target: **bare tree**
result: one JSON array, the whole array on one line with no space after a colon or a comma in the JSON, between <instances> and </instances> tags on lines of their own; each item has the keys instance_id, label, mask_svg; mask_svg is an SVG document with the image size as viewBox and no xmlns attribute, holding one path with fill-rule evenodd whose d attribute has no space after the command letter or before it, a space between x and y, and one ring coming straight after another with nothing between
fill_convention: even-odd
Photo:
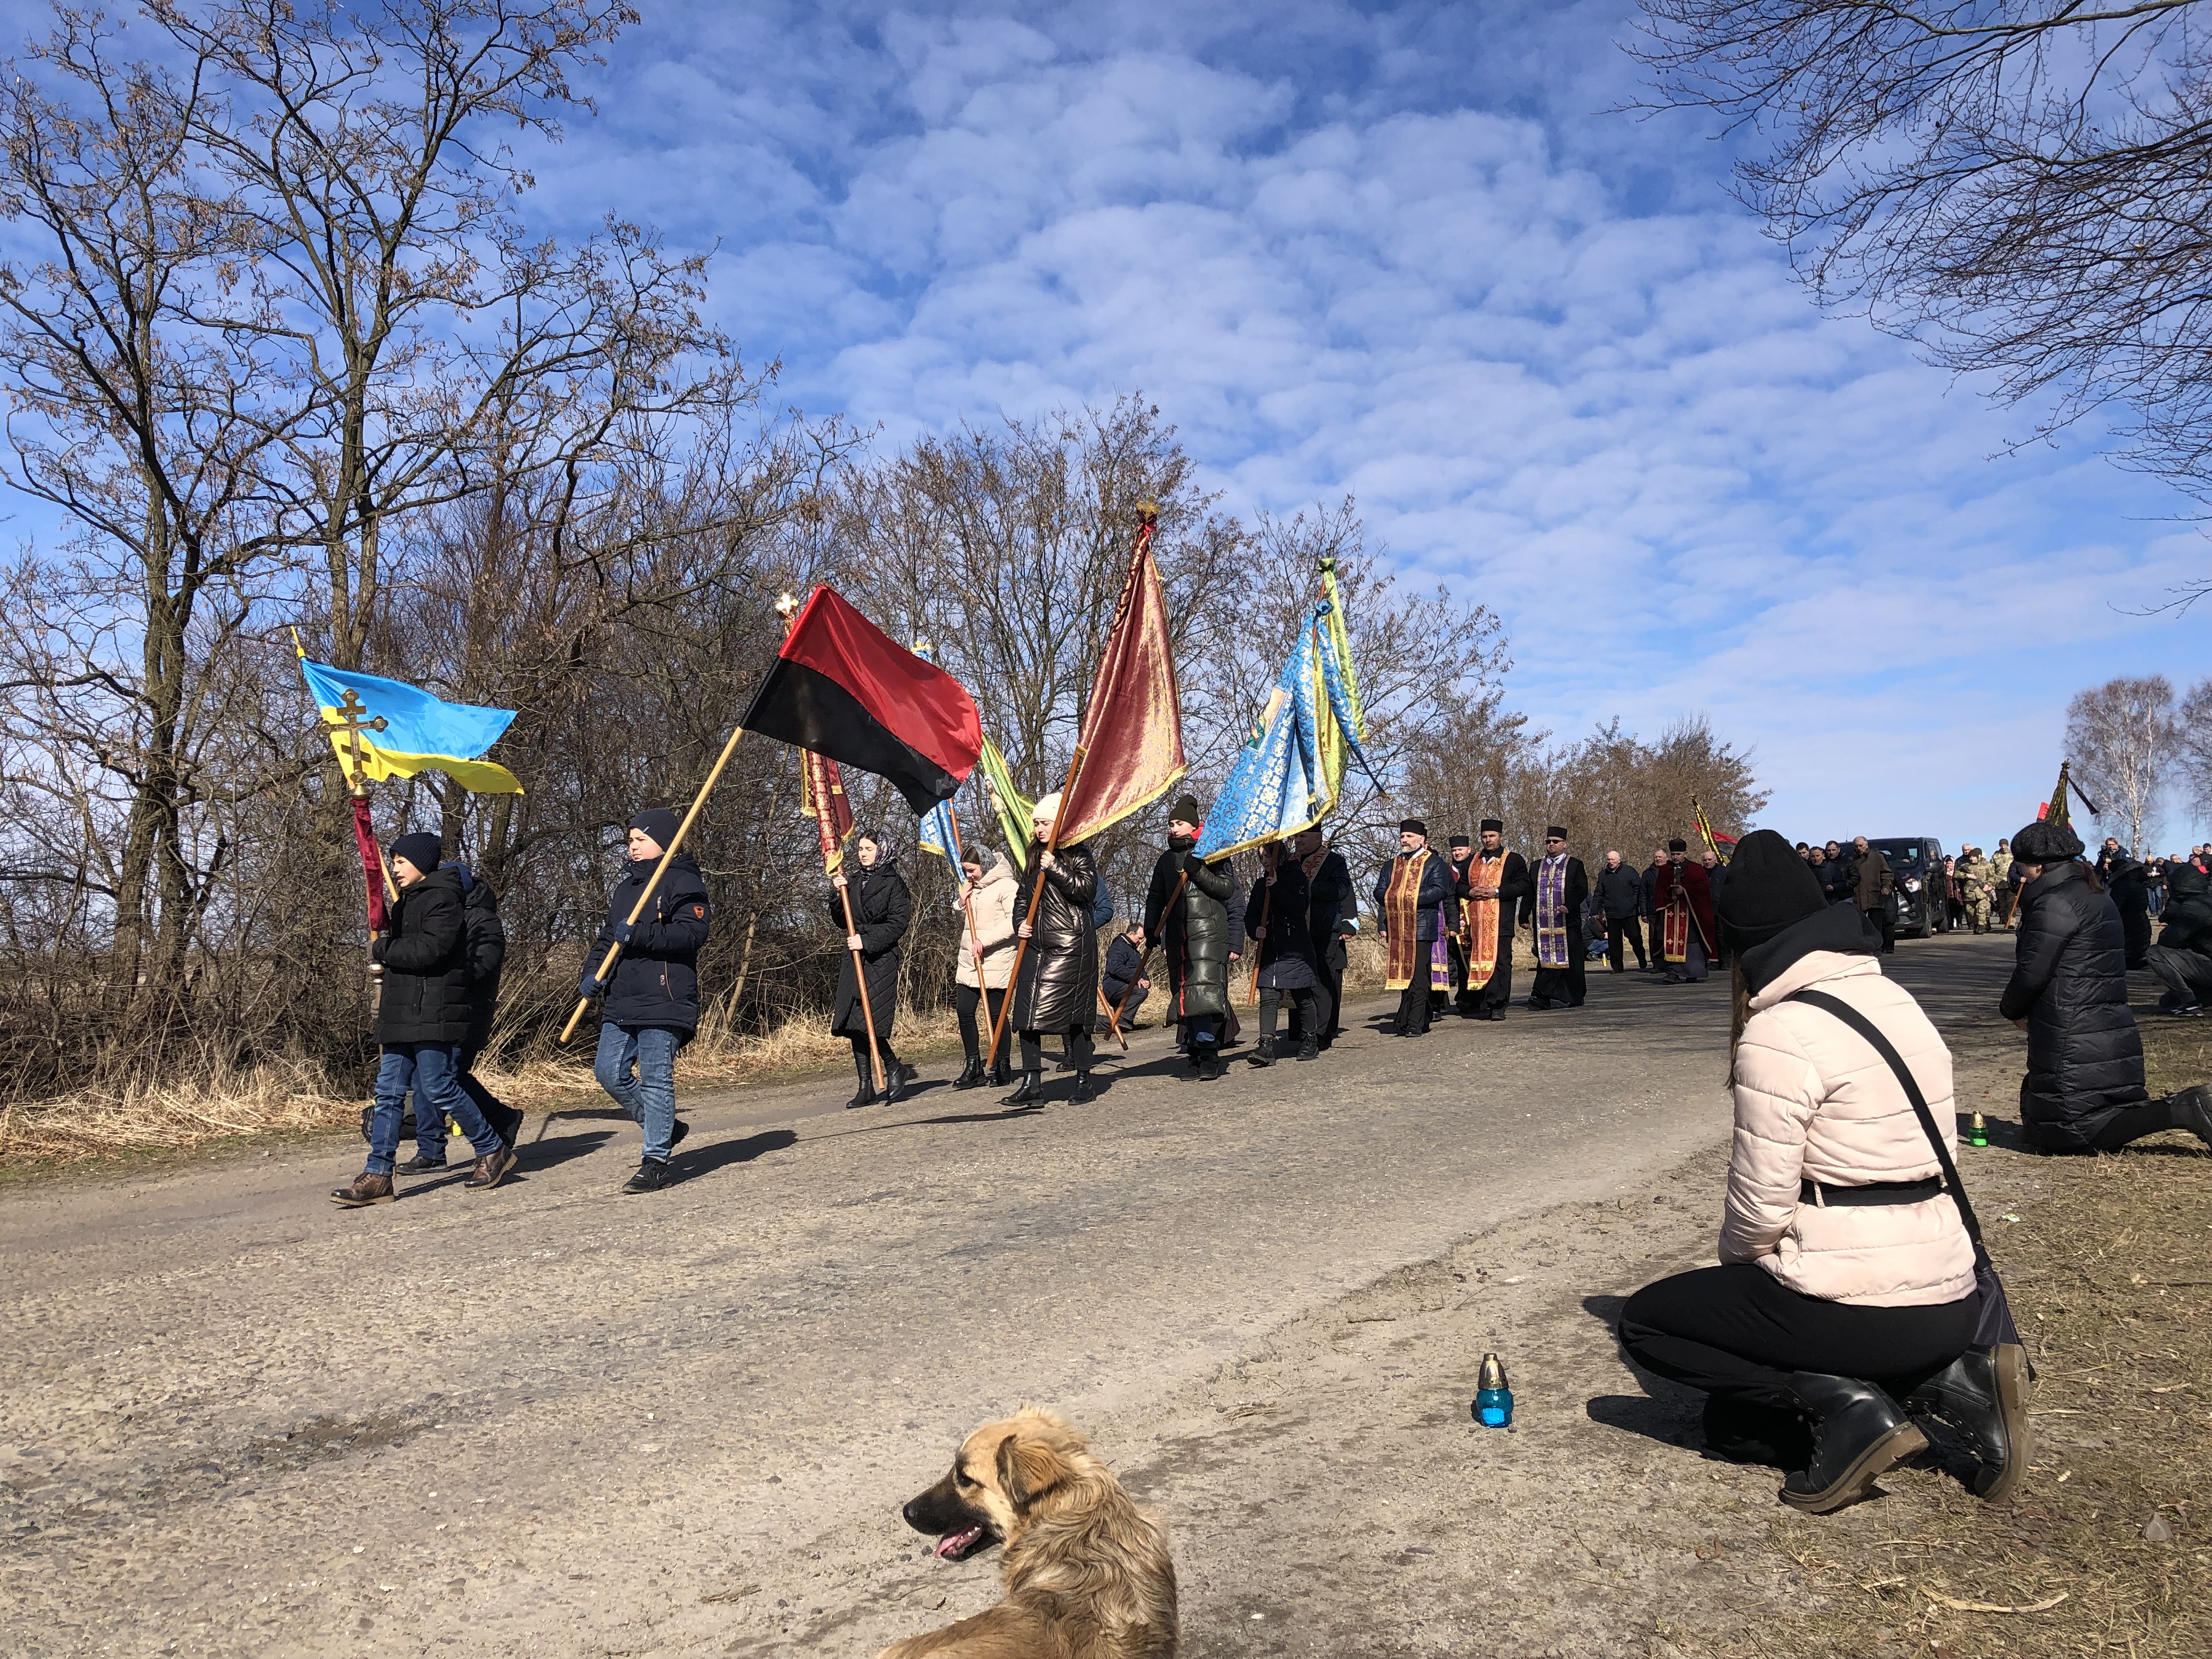
<instances>
[{"instance_id":1,"label":"bare tree","mask_svg":"<svg viewBox=\"0 0 2212 1659\"><path fill-rule=\"evenodd\" d=\"M2066 753L2084 790L2100 801L2099 822L2124 830L2128 848L2139 857L2148 854L2147 834L2154 828L2158 803L2175 763L2178 739L2172 686L2163 676L2122 678L2078 693L2069 702L2065 735Z\"/></svg>"},{"instance_id":2,"label":"bare tree","mask_svg":"<svg viewBox=\"0 0 2212 1659\"><path fill-rule=\"evenodd\" d=\"M1650 68L1659 106L1714 111L1747 137L1735 171L1741 196L1764 217L1823 307L1862 311L1954 370L1990 374L2007 402L2047 395L2046 433L2107 406L2133 410L2127 456L2201 495L2212 489L2212 309L2205 297L2212 243L2212 60L2199 0L1640 0L1644 33L1632 49Z\"/></svg>"},{"instance_id":3,"label":"bare tree","mask_svg":"<svg viewBox=\"0 0 2212 1659\"><path fill-rule=\"evenodd\" d=\"M2173 751L2177 777L2188 790L2191 806L2200 819L2212 819L2212 677L2197 682L2181 700L2175 715Z\"/></svg>"}]
</instances>

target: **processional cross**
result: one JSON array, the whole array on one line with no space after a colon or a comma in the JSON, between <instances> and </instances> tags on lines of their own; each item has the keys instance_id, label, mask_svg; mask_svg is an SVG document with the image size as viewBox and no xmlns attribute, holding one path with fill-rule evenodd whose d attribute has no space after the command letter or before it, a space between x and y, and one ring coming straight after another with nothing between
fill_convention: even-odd
<instances>
[{"instance_id":1,"label":"processional cross","mask_svg":"<svg viewBox=\"0 0 2212 1659\"><path fill-rule=\"evenodd\" d=\"M389 723L382 714L369 719L354 689L348 688L342 697L337 714L324 715L325 726L334 732L343 734L353 761L348 781L355 795L364 794L363 779L366 759L361 738L362 732L383 732Z\"/></svg>"}]
</instances>

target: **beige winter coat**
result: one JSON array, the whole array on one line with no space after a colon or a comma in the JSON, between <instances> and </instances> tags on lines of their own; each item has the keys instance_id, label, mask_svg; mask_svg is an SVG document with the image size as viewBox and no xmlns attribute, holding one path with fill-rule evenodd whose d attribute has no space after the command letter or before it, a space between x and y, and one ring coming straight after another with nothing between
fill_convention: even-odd
<instances>
[{"instance_id":1,"label":"beige winter coat","mask_svg":"<svg viewBox=\"0 0 2212 1659\"><path fill-rule=\"evenodd\" d=\"M1881 1029L1910 1068L1955 1158L1953 1066L1946 1044L1911 995L1885 977L1872 957L1815 951L1797 960L1754 996L1736 1057L1734 1139L1719 1256L1723 1262L1755 1261L1796 1291L1825 1299L1869 1306L1926 1305L1960 1300L1974 1289L1972 1247L1948 1193L1916 1204L1852 1207L1800 1203L1802 1179L1832 1187L1922 1180L1939 1175L1941 1169L1904 1091L1882 1056L1832 1013L1784 999L1814 986L1852 1006Z\"/></svg>"},{"instance_id":2,"label":"beige winter coat","mask_svg":"<svg viewBox=\"0 0 2212 1659\"><path fill-rule=\"evenodd\" d=\"M1015 957L1016 932L1015 902L1019 884L1017 874L1003 854L994 852L992 863L978 880L968 907L963 907L957 975L957 983L975 988L1005 989ZM981 951L984 976L979 986L976 968L976 949ZM972 934L966 916L970 907L975 919Z\"/></svg>"}]
</instances>

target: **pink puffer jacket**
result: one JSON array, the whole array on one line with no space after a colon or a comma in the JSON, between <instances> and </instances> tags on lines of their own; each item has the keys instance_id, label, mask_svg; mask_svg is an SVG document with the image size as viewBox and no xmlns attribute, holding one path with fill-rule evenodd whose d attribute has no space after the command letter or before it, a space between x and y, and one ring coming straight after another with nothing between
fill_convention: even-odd
<instances>
[{"instance_id":1,"label":"pink puffer jacket","mask_svg":"<svg viewBox=\"0 0 2212 1659\"><path fill-rule=\"evenodd\" d=\"M1885 978L1870 957L1816 951L1799 958L1754 996L1736 1056L1734 1138L1719 1256L1723 1262L1756 1261L1791 1289L1824 1299L1870 1306L1925 1305L1959 1300L1974 1290L1972 1246L1948 1193L1916 1204L1850 1207L1800 1203L1802 1179L1838 1187L1932 1178L1941 1169L1908 1100L1887 1063L1860 1036L1831 1013L1785 999L1814 987L1857 1008L1881 1030L1907 1064L1955 1158L1953 1067L1948 1047L1909 993Z\"/></svg>"}]
</instances>

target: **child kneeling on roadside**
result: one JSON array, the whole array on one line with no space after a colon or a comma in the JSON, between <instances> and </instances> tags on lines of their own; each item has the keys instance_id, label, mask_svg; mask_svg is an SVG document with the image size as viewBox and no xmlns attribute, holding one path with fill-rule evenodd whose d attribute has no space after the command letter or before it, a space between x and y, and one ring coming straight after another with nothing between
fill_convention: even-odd
<instances>
[{"instance_id":1,"label":"child kneeling on roadside","mask_svg":"<svg viewBox=\"0 0 2212 1659\"><path fill-rule=\"evenodd\" d=\"M392 1202L394 1165L404 1103L411 1087L416 1094L419 1151L410 1167L420 1171L443 1168L446 1118L455 1121L477 1155L465 1186L471 1191L488 1191L501 1182L512 1165L512 1151L460 1085L460 1053L471 1032L472 994L462 884L457 871L441 867L441 842L435 834L419 832L401 836L390 846L392 878L399 894L389 909L389 932L376 941L372 954L385 971L377 1032L382 1047L366 1167L352 1183L330 1194L343 1208Z\"/></svg>"}]
</instances>

